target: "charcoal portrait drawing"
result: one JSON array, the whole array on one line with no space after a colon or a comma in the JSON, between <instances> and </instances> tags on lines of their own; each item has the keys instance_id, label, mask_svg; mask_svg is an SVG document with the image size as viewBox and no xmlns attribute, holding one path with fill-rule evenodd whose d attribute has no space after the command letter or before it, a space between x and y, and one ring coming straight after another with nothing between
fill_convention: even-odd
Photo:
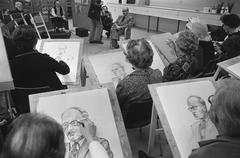
<instances>
[{"instance_id":1,"label":"charcoal portrait drawing","mask_svg":"<svg viewBox=\"0 0 240 158\"><path fill-rule=\"evenodd\" d=\"M89 119L89 117L88 112L78 107L70 107L63 112L61 116L62 125L64 130L65 135L69 141L65 143L66 147L66 153L65 158L91 158L88 147L89 145L86 139L81 133L80 126L84 126L83 121L93 122ZM106 150L109 156L109 158L113 158L113 154L110 148L109 142L106 139L97 137L97 139Z\"/></svg>"},{"instance_id":2,"label":"charcoal portrait drawing","mask_svg":"<svg viewBox=\"0 0 240 158\"><path fill-rule=\"evenodd\" d=\"M192 133L191 142L193 148L197 148L198 146L198 142L205 140L212 139L216 137L218 133L216 128L209 118L207 109L205 101L201 98L202 97L192 95L187 98L187 107L188 109L192 114L196 121L191 126Z\"/></svg>"}]
</instances>

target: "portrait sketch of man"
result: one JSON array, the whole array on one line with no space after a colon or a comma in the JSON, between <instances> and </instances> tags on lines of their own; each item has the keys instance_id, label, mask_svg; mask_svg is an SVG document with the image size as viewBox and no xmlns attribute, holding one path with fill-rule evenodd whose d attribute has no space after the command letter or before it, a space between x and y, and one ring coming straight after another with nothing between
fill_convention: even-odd
<instances>
[{"instance_id":1,"label":"portrait sketch of man","mask_svg":"<svg viewBox=\"0 0 240 158\"><path fill-rule=\"evenodd\" d=\"M68 53L67 52L67 46L65 45L59 45L58 49L58 53L55 59L59 61L59 60L63 60L65 62L69 65L71 65L71 64L73 61L73 56L72 56Z\"/></svg>"},{"instance_id":2,"label":"portrait sketch of man","mask_svg":"<svg viewBox=\"0 0 240 158\"><path fill-rule=\"evenodd\" d=\"M122 63L118 62L115 63L114 62L111 66L111 71L113 75L113 76L112 80L114 84L116 84L125 77L128 75L126 74L124 66L123 67Z\"/></svg>"},{"instance_id":3,"label":"portrait sketch of man","mask_svg":"<svg viewBox=\"0 0 240 158\"><path fill-rule=\"evenodd\" d=\"M193 148L197 148L198 146L198 142L200 141L212 139L217 138L215 137L219 134L218 133L216 128L209 118L207 109L205 101L200 97L198 96L189 96L187 99L187 104L188 110L192 113L194 117L197 121L191 125L192 135L191 139L191 143Z\"/></svg>"},{"instance_id":4,"label":"portrait sketch of man","mask_svg":"<svg viewBox=\"0 0 240 158\"><path fill-rule=\"evenodd\" d=\"M81 134L80 126L84 126L83 121L90 121L88 113L84 110L78 107L70 107L63 112L61 116L63 129L65 134L69 141L65 144L66 146L66 153L65 158L91 158L88 147L89 145L87 142L86 138ZM110 148L109 141L103 138L97 138L97 142L98 140L106 150L110 158L113 158L113 154Z\"/></svg>"}]
</instances>

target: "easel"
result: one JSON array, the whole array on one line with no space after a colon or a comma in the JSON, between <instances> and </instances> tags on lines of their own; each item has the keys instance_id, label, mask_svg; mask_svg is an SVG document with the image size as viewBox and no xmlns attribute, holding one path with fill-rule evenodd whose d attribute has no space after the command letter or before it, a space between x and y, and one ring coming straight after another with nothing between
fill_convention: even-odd
<instances>
[{"instance_id":1,"label":"easel","mask_svg":"<svg viewBox=\"0 0 240 158\"><path fill-rule=\"evenodd\" d=\"M1 95L0 104L4 104L1 106L5 106L7 107L9 112L12 118L13 116L14 118L14 113L12 109L12 105L13 105L12 99L10 94L10 90L13 90L14 88L13 78L12 77L8 60L7 55L7 54L4 41L3 38L2 31L0 28L0 44L1 48L0 55L0 64L1 62L0 70L0 91Z\"/></svg>"},{"instance_id":2,"label":"easel","mask_svg":"<svg viewBox=\"0 0 240 158\"><path fill-rule=\"evenodd\" d=\"M202 78L200 79L186 80L180 81L170 82L148 85L150 93L153 99L154 105L152 116L152 120L150 128L150 134L148 150L149 152L151 148L152 149L155 137L155 136L159 131L160 133L160 128L157 132L156 127L157 118L159 115L160 120L166 136L170 147L174 158L185 158L181 156L181 155L177 144L173 133L169 122L167 118L167 115L165 111L160 97L157 90L159 87L164 86L172 85L177 84L191 83L205 81L211 82L214 88L216 88L214 80L211 78Z\"/></svg>"},{"instance_id":3,"label":"easel","mask_svg":"<svg viewBox=\"0 0 240 158\"><path fill-rule=\"evenodd\" d=\"M79 92L85 92L98 89L103 89L107 88L108 93L110 101L111 107L112 105L112 110L119 138L124 158L130 158L132 157L132 153L127 135L124 125L124 124L120 109L117 99L116 92L115 94L115 89L112 83L108 83L106 84L101 85L103 86L95 87L88 87L76 88L64 90L55 91L44 93L34 94L29 96L29 98L31 113L33 113L37 112L37 108L40 98L44 97L48 97L52 96L61 95L64 97L66 96L64 95L73 94Z\"/></svg>"},{"instance_id":4,"label":"easel","mask_svg":"<svg viewBox=\"0 0 240 158\"><path fill-rule=\"evenodd\" d=\"M91 86L95 86L99 87L101 84L105 84L104 83L100 83L100 82L92 64L89 58L91 56L84 56L82 61L81 76L81 85L84 86L86 85L86 80L88 77ZM120 49L115 49L117 50L106 51L108 52L104 51L102 52L97 55L112 53L115 53L120 52L118 53L122 53L124 52ZM109 82L111 82L110 80Z\"/></svg>"},{"instance_id":5,"label":"easel","mask_svg":"<svg viewBox=\"0 0 240 158\"><path fill-rule=\"evenodd\" d=\"M234 77L238 79L240 79L240 75L239 72L233 72L231 69L230 71L231 67L229 70L229 67L234 65L240 63L240 56L239 56L232 58L224 61L217 64L218 66L218 67L214 75L214 79L217 80L219 75L222 69L223 70L227 72L233 76ZM239 68L240 70L240 67Z\"/></svg>"},{"instance_id":6,"label":"easel","mask_svg":"<svg viewBox=\"0 0 240 158\"><path fill-rule=\"evenodd\" d=\"M79 44L78 56L78 60L77 65L76 72L71 72L71 66L70 69L70 75L74 73L76 73L76 79L75 81L71 81L67 78L62 78L61 81L64 85L73 86L81 86L81 76L80 78L81 72L81 65L83 53L83 47L84 39L42 39L38 47L39 48L39 52L44 53L46 53L50 55L51 57L56 58L55 54L51 54L51 52L47 52L47 50L44 50L44 45L51 44L52 44L52 49L53 47L55 48L57 44L57 46L65 44L66 45L71 42ZM78 50L74 50L72 51L76 51ZM60 43L58 44L56 43Z\"/></svg>"}]
</instances>

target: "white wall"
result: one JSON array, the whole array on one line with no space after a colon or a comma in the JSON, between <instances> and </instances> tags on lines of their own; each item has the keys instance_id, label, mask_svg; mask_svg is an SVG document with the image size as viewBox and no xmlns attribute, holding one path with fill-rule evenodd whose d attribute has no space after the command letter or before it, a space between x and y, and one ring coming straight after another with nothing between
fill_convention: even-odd
<instances>
[{"instance_id":1,"label":"white wall","mask_svg":"<svg viewBox=\"0 0 240 158\"><path fill-rule=\"evenodd\" d=\"M195 10L203 10L203 7L213 6L223 1L228 2L235 2L235 7L234 5L233 12L235 13L239 13L240 15L240 0L150 0L150 5L155 6L160 6L173 8L177 8ZM163 32L169 32L176 33L177 29L177 20L173 20L169 19L159 18L159 27L158 31ZM148 16L138 15L134 15L135 19L135 26L142 28L147 29L148 21ZM121 13L121 7L117 8L109 8L109 9L113 15L114 21ZM157 22L157 18L155 17L151 17L150 25L150 29L155 31L156 30ZM106 3L118 3L118 0L102 0ZM180 30L184 29L186 22L181 21L180 26L179 30ZM188 16L191 17L191 15Z\"/></svg>"}]
</instances>

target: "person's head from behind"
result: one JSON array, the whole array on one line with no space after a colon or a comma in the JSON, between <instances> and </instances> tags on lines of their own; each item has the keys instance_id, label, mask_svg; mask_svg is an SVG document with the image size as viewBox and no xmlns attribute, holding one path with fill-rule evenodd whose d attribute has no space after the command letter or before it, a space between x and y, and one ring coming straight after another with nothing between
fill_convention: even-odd
<instances>
[{"instance_id":1,"label":"person's head from behind","mask_svg":"<svg viewBox=\"0 0 240 158\"><path fill-rule=\"evenodd\" d=\"M128 15L129 11L129 8L126 7L122 9L123 16L124 16Z\"/></svg>"},{"instance_id":2,"label":"person's head from behind","mask_svg":"<svg viewBox=\"0 0 240 158\"><path fill-rule=\"evenodd\" d=\"M89 120L89 118L88 113L84 110L78 107L73 107L66 109L61 115L63 130L64 128L64 132L68 139L72 142L78 142L82 139L84 138L81 132L81 126L83 126L83 121Z\"/></svg>"},{"instance_id":3,"label":"person's head from behind","mask_svg":"<svg viewBox=\"0 0 240 158\"><path fill-rule=\"evenodd\" d=\"M240 26L240 17L238 15L234 14L226 14L222 16L221 17L220 19L223 24L223 28L226 33L231 33Z\"/></svg>"},{"instance_id":4,"label":"person's head from behind","mask_svg":"<svg viewBox=\"0 0 240 158\"><path fill-rule=\"evenodd\" d=\"M14 121L10 127L10 130L5 142L3 149L3 154L4 158L64 158L65 154L64 134L61 125L51 118L45 115L41 114L31 113L27 113L29 114L24 114L20 116Z\"/></svg>"},{"instance_id":5,"label":"person's head from behind","mask_svg":"<svg viewBox=\"0 0 240 158\"><path fill-rule=\"evenodd\" d=\"M17 10L22 11L23 10L23 6L22 2L17 1L16 3L15 1L15 7Z\"/></svg>"},{"instance_id":6,"label":"person's head from behind","mask_svg":"<svg viewBox=\"0 0 240 158\"><path fill-rule=\"evenodd\" d=\"M224 135L234 137L239 137L240 135L240 85L239 80L227 79L225 79L222 83L221 81L222 86L218 87L218 88L215 94L212 98L211 104L212 103L209 113L209 115L211 120L215 125L220 135Z\"/></svg>"},{"instance_id":7,"label":"person's head from behind","mask_svg":"<svg viewBox=\"0 0 240 158\"><path fill-rule=\"evenodd\" d=\"M15 43L17 47L18 52L21 53L26 53L28 51L32 51L35 46L37 42L37 36L35 30L31 26L27 25L20 25L13 31L12 36L13 40Z\"/></svg>"},{"instance_id":8,"label":"person's head from behind","mask_svg":"<svg viewBox=\"0 0 240 158\"><path fill-rule=\"evenodd\" d=\"M180 32L178 36L178 37L175 42L176 44L176 51L177 55L182 54L187 55L194 56L197 50L198 50L199 40L197 36L192 32L188 30L186 30L181 32Z\"/></svg>"},{"instance_id":9,"label":"person's head from behind","mask_svg":"<svg viewBox=\"0 0 240 158\"><path fill-rule=\"evenodd\" d=\"M192 111L193 116L198 120L205 119L207 115L207 109L205 101L200 97L198 96L189 96L187 99L187 103L188 109L191 113Z\"/></svg>"},{"instance_id":10,"label":"person's head from behind","mask_svg":"<svg viewBox=\"0 0 240 158\"><path fill-rule=\"evenodd\" d=\"M153 60L153 51L151 46L147 40L143 39L139 39L137 40L130 40L127 45L126 51L125 53L127 61L133 65L133 67L141 69L145 69L149 68L152 64Z\"/></svg>"},{"instance_id":11,"label":"person's head from behind","mask_svg":"<svg viewBox=\"0 0 240 158\"><path fill-rule=\"evenodd\" d=\"M59 0L55 0L54 3L55 8L56 7L60 7L60 4Z\"/></svg>"},{"instance_id":12,"label":"person's head from behind","mask_svg":"<svg viewBox=\"0 0 240 158\"><path fill-rule=\"evenodd\" d=\"M196 23L192 23L190 31L191 31L201 40L208 40L210 39L210 35L208 33L208 29L206 24L203 24L199 22L194 22Z\"/></svg>"}]
</instances>

